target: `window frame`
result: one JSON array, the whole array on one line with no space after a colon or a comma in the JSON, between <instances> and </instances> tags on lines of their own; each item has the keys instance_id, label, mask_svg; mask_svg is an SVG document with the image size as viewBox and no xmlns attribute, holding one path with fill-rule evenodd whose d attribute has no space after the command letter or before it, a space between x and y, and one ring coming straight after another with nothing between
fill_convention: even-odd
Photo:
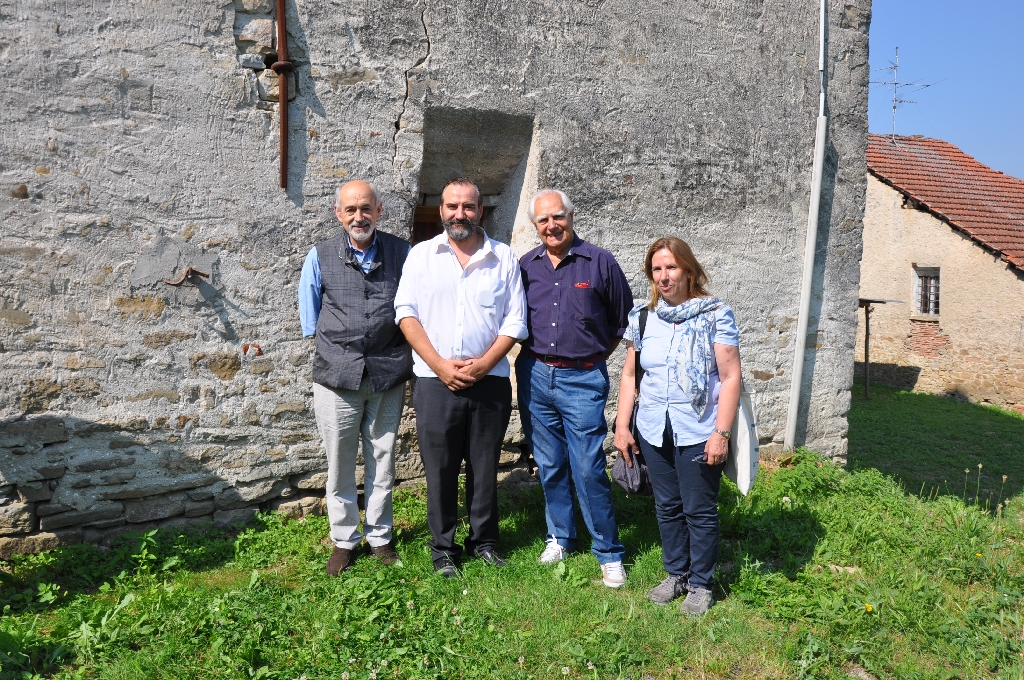
<instances>
[{"instance_id":1,"label":"window frame","mask_svg":"<svg viewBox=\"0 0 1024 680\"><path fill-rule=\"evenodd\" d=\"M939 267L930 267L914 266L913 297L915 315L936 318L940 317L941 309L941 275Z\"/></svg>"}]
</instances>

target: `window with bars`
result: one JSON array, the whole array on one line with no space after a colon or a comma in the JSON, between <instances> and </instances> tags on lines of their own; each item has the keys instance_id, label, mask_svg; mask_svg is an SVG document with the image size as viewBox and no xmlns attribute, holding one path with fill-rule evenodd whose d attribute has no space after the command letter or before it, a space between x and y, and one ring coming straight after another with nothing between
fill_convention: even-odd
<instances>
[{"instance_id":1,"label":"window with bars","mask_svg":"<svg viewBox=\"0 0 1024 680\"><path fill-rule=\"evenodd\" d=\"M939 316L940 277L938 268L915 268L915 305L917 314Z\"/></svg>"}]
</instances>

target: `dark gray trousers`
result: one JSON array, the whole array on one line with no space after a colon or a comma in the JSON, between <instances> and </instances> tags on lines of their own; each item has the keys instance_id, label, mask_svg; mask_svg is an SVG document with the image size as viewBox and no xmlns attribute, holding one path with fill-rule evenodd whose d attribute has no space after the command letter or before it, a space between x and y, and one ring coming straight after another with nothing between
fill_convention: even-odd
<instances>
[{"instance_id":1,"label":"dark gray trousers","mask_svg":"<svg viewBox=\"0 0 1024 680\"><path fill-rule=\"evenodd\" d=\"M471 554L481 547L496 547L498 539L497 472L501 448L510 418L512 398L510 379L505 377L487 376L468 388L452 392L437 378L418 378L413 396L419 448L427 482L427 518L432 537L430 545L435 564L445 556L457 558L462 548L455 543L458 513L458 478L463 460L466 465L466 500L470 529L465 548Z\"/></svg>"}]
</instances>

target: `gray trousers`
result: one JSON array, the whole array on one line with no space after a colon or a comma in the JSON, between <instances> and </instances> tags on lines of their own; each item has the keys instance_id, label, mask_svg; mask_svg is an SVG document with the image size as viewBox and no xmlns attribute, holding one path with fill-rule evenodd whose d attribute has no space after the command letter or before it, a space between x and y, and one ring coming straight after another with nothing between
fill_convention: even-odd
<instances>
[{"instance_id":1,"label":"gray trousers","mask_svg":"<svg viewBox=\"0 0 1024 680\"><path fill-rule=\"evenodd\" d=\"M314 407L318 428L326 449L328 468L326 488L326 504L331 527L330 536L336 547L351 549L358 545L365 534L366 541L375 548L392 540L393 511L392 494L395 478L394 447L404 394L404 383L384 392L373 392L369 379L363 378L359 390L337 390L313 383ZM359 531L360 517L357 501L356 465L360 436L363 444L365 508L364 534Z\"/></svg>"}]
</instances>

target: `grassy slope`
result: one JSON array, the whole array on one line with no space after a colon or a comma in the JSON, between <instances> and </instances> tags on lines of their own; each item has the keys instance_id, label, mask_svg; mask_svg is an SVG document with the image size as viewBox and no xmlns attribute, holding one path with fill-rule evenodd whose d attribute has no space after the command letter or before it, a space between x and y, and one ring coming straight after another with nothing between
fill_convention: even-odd
<instances>
[{"instance_id":1,"label":"grassy slope","mask_svg":"<svg viewBox=\"0 0 1024 680\"><path fill-rule=\"evenodd\" d=\"M108 551L78 545L16 560L1 572L0 600L8 606L0 624L0 677L31 677L28 672L110 678L345 678L410 678L691 677L845 677L850 664L857 663L881 678L1022 678L1024 571L1024 503L1014 499L1000 519L963 503L958 494L928 500L906 495L895 481L872 468L846 472L805 454L788 467L764 473L750 497L722 491L723 546L719 604L700 621L680 617L675 607L655 607L644 600L645 591L663 577L651 499L616 497L618 516L632 565L626 589L615 593L594 582L600 571L590 554L576 554L558 571L536 564L544 528L542 497L536 489L502 499L503 549L511 556L509 568L495 571L469 560L462 580L444 581L431 576L422 494L404 493L397 502L403 567L385 569L364 558L341 580L324 575L326 519L286 523L269 516L261 527L239 535L177 536L161 534ZM932 475L936 458L962 464L943 436L929 441L930 452L880 435L870 450L862 443L888 422L913 419L921 404L878 388L868 410L858 403L851 418L851 463L865 469L872 454L880 467L891 460L884 450L899 445ZM955 406L938 421L951 422L968 404L925 402L925 407ZM1021 462L1006 457L982 459L986 467ZM914 467L885 470L913 482ZM975 420L967 417L951 430L960 433Z\"/></svg>"}]
</instances>

